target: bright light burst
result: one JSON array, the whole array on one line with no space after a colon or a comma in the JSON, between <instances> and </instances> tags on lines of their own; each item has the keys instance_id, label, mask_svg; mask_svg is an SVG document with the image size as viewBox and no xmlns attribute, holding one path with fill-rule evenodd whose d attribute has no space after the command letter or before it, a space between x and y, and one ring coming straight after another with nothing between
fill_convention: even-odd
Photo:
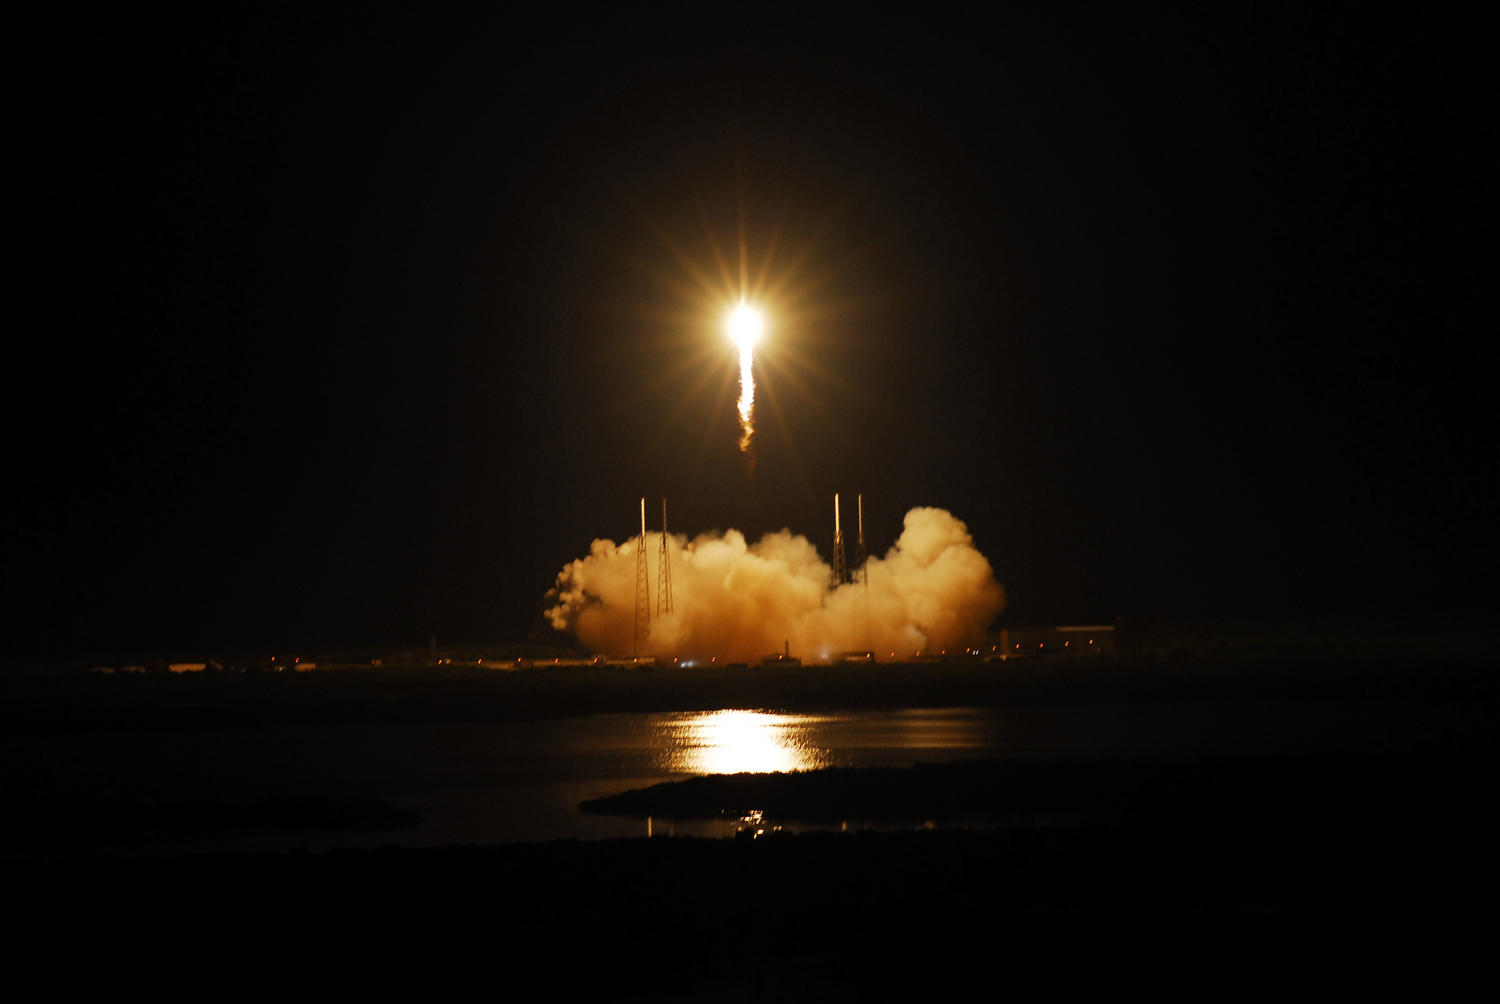
<instances>
[{"instance_id":1,"label":"bright light burst","mask_svg":"<svg viewBox=\"0 0 1500 1004\"><path fill-rule=\"evenodd\" d=\"M742 351L749 351L761 336L764 330L764 320L760 312L742 302L730 313L727 326L732 339L741 347Z\"/></svg>"},{"instance_id":2,"label":"bright light burst","mask_svg":"<svg viewBox=\"0 0 1500 1004\"><path fill-rule=\"evenodd\" d=\"M739 447L743 453L749 450L754 432L753 417L754 403L753 348L764 332L764 320L760 312L749 306L743 300L728 316L727 327L731 339L740 347L740 383L741 391L738 408L742 430Z\"/></svg>"}]
</instances>

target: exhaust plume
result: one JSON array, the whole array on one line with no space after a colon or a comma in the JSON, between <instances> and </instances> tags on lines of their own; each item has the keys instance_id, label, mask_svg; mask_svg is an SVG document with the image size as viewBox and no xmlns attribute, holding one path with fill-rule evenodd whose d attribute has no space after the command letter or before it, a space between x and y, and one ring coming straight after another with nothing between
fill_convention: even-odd
<instances>
[{"instance_id":1,"label":"exhaust plume","mask_svg":"<svg viewBox=\"0 0 1500 1004\"><path fill-rule=\"evenodd\" d=\"M728 316L727 325L730 336L739 348L741 393L737 408L742 430L739 445L740 452L748 454L751 449L754 432L754 400L755 390L753 370L753 350L764 329L764 321L760 313L746 304L742 298L739 306Z\"/></svg>"},{"instance_id":2,"label":"exhaust plume","mask_svg":"<svg viewBox=\"0 0 1500 1004\"><path fill-rule=\"evenodd\" d=\"M869 559L867 583L834 583L832 571L806 538L782 529L751 545L735 530L688 539L685 535L667 535L674 599L672 610L652 620L641 654L717 663L756 661L790 643L792 653L809 662L845 651L873 651L877 659L905 658L919 651L957 648L978 641L1007 599L986 558L976 550L964 524L942 508L914 508L905 516L903 533L885 557ZM592 652L629 656L633 643L637 560L644 541L636 536L619 545L606 539L594 540L589 555L564 567L548 596L557 602L546 613L555 629L573 631ZM646 554L660 548L662 534L647 534Z\"/></svg>"}]
</instances>

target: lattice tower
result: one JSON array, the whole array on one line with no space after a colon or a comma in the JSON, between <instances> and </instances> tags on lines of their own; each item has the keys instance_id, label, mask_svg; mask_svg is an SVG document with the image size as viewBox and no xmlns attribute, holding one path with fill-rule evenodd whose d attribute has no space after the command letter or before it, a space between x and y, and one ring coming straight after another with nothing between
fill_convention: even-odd
<instances>
[{"instance_id":1,"label":"lattice tower","mask_svg":"<svg viewBox=\"0 0 1500 1004\"><path fill-rule=\"evenodd\" d=\"M844 583L847 579L847 569L846 565L844 540L841 528L839 508L839 496L835 493L835 529L834 552L833 581L836 586Z\"/></svg>"},{"instance_id":2,"label":"lattice tower","mask_svg":"<svg viewBox=\"0 0 1500 1004\"><path fill-rule=\"evenodd\" d=\"M667 509L666 500L662 499L662 522L663 526L659 557L657 609L658 617L672 611L672 593L670 563L667 532Z\"/></svg>"},{"instance_id":3,"label":"lattice tower","mask_svg":"<svg viewBox=\"0 0 1500 1004\"><path fill-rule=\"evenodd\" d=\"M651 608L649 590L649 578L645 510L645 499L641 498L640 506L641 532L637 549L634 635L632 656L638 658L643 655L650 629Z\"/></svg>"}]
</instances>

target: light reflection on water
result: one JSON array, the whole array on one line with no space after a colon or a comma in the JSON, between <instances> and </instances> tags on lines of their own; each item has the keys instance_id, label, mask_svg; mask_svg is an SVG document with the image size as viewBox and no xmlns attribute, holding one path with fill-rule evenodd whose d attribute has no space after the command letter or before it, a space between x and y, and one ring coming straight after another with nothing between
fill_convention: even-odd
<instances>
[{"instance_id":1,"label":"light reflection on water","mask_svg":"<svg viewBox=\"0 0 1500 1004\"><path fill-rule=\"evenodd\" d=\"M415 829L364 835L266 832L205 842L199 849L261 851L344 846L423 845L644 836L645 826L630 818L583 815L579 802L699 774L801 770L829 766L896 767L988 758L1024 759L1159 758L1399 750L1445 744L1486 750L1494 716L1469 702L1185 702L883 710L794 715L732 709L698 713L619 714L509 722L438 722L331 725L314 728L207 728L190 731L0 733L0 788L28 785L77 798L251 802L267 797L368 797L424 812L424 822ZM696 832L679 821L676 833Z\"/></svg>"},{"instance_id":2,"label":"light reflection on water","mask_svg":"<svg viewBox=\"0 0 1500 1004\"><path fill-rule=\"evenodd\" d=\"M740 710L722 710L670 717L659 725L660 766L673 773L714 774L781 772L808 770L833 765L832 751L817 744L814 726L835 721L831 717L778 714Z\"/></svg>"},{"instance_id":3,"label":"light reflection on water","mask_svg":"<svg viewBox=\"0 0 1500 1004\"><path fill-rule=\"evenodd\" d=\"M942 760L975 756L980 751L994 754L999 740L992 712L961 709L807 715L728 709L709 712L661 714L636 718L652 720L649 746L652 765L668 774L715 774L801 771L833 766L909 766L914 757Z\"/></svg>"}]
</instances>

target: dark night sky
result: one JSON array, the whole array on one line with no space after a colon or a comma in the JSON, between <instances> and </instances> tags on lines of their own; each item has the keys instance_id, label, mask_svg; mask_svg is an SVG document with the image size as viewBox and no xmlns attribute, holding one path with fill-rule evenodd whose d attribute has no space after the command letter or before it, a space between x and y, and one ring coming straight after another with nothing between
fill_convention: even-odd
<instances>
[{"instance_id":1,"label":"dark night sky","mask_svg":"<svg viewBox=\"0 0 1500 1004\"><path fill-rule=\"evenodd\" d=\"M875 550L889 547L909 506L945 506L966 522L1012 596L1007 623L1087 620L1150 612L1180 620L1492 618L1500 455L1496 440L1491 28L1426 6L1109 12L1042 5L1048 16L920 24L861 16L826 25L740 13L696 21L439 21L407 14L317 15L273 7L170 15L81 7L12 33L12 316L7 356L6 652L16 655L525 637L556 571L598 536L626 537L638 495L675 497L678 529L793 527L828 549L833 491L866 493ZM734 447L732 351L692 290L692 267L717 275L714 246L735 261L741 212L752 271L772 248L774 342L763 352L758 469L747 481Z\"/></svg>"}]
</instances>

